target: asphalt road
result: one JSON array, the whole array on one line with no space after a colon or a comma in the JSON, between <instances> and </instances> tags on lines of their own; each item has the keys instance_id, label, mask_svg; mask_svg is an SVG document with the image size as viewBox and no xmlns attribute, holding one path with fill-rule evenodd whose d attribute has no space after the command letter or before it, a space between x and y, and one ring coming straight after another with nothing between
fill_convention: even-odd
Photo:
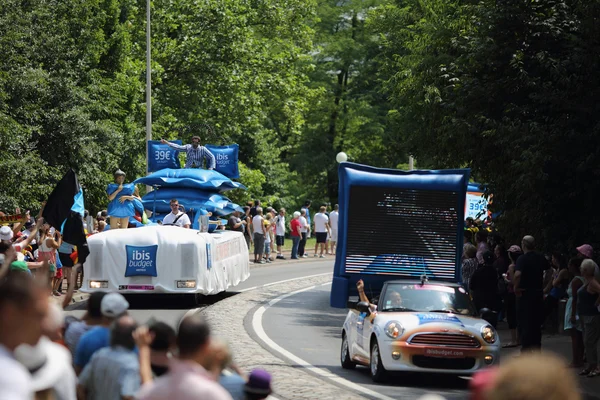
<instances>
[{"instance_id":1,"label":"asphalt road","mask_svg":"<svg viewBox=\"0 0 600 400\"><path fill-rule=\"evenodd\" d=\"M394 375L387 384L373 384L366 367L358 367L354 370L345 370L341 368L339 358L341 339L341 330L346 314L346 310L329 307L329 299L330 285L328 284L286 298L269 307L263 316L263 327L267 335L277 344L315 367L326 369L332 373L376 392L395 399L416 399L425 394L438 394L448 399L468 399L467 380L461 378L443 375L415 374Z\"/></svg>"},{"instance_id":2,"label":"asphalt road","mask_svg":"<svg viewBox=\"0 0 600 400\"><path fill-rule=\"evenodd\" d=\"M282 262L276 262L255 267L251 265L250 277L244 282L234 287L230 288L227 292L212 296L205 296L200 305L196 305L193 296L189 295L128 295L127 299L130 303L130 313L138 323L145 323L152 319L162 321L172 326L176 326L185 313L190 310L212 304L226 297L235 295L240 291L285 280L333 272L333 255L324 261L304 260L294 263L288 261ZM66 313L80 318L85 313L86 301L70 306Z\"/></svg>"}]
</instances>

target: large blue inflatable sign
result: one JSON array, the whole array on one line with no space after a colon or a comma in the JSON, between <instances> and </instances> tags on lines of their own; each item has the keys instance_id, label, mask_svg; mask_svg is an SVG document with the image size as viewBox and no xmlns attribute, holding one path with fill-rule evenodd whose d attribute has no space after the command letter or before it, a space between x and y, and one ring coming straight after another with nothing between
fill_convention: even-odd
<instances>
[{"instance_id":1,"label":"large blue inflatable sign","mask_svg":"<svg viewBox=\"0 0 600 400\"><path fill-rule=\"evenodd\" d=\"M159 141L150 140L148 143L148 172L152 172L161 170L167 168L177 169L181 167L179 159L179 151L172 148L165 144L163 144ZM180 145L182 144L182 140L175 140L169 142Z\"/></svg>"},{"instance_id":2,"label":"large blue inflatable sign","mask_svg":"<svg viewBox=\"0 0 600 400\"><path fill-rule=\"evenodd\" d=\"M221 146L206 144L205 147L215 156L216 164L216 170L226 176L233 179L239 178L238 160L239 148L238 144Z\"/></svg>"},{"instance_id":3,"label":"large blue inflatable sign","mask_svg":"<svg viewBox=\"0 0 600 400\"><path fill-rule=\"evenodd\" d=\"M356 282L362 278L368 293L378 293L386 281L393 279L418 279L424 274L431 280L458 282L460 277L465 197L470 173L469 169L426 171L406 171L377 168L345 162L339 165L339 198L340 214L338 224L338 243L330 301L332 307L345 308L350 294L356 295Z\"/></svg>"}]
</instances>

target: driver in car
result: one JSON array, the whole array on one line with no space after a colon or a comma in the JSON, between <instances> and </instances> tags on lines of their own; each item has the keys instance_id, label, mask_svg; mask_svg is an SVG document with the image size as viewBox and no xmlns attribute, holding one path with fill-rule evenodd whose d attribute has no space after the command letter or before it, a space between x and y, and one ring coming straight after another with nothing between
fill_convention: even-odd
<instances>
[{"instance_id":1,"label":"driver in car","mask_svg":"<svg viewBox=\"0 0 600 400\"><path fill-rule=\"evenodd\" d=\"M370 302L364 291L364 283L361 278L356 285L358 290L360 301L368 303L371 313L369 316L370 321L373 321L377 313L377 305ZM402 298L399 292L391 290L386 297L386 308L399 308L403 307L403 303Z\"/></svg>"},{"instance_id":2,"label":"driver in car","mask_svg":"<svg viewBox=\"0 0 600 400\"><path fill-rule=\"evenodd\" d=\"M185 213L179 209L179 203L177 199L173 199L170 201L171 213L165 216L162 222L163 225L172 225L190 229L191 223L189 218L186 213Z\"/></svg>"}]
</instances>

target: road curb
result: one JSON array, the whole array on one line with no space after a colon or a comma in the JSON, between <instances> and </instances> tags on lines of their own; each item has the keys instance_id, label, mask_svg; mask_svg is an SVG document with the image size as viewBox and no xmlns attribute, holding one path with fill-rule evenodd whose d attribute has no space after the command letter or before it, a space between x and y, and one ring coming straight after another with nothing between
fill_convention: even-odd
<instances>
[{"instance_id":1,"label":"road curb","mask_svg":"<svg viewBox=\"0 0 600 400\"><path fill-rule=\"evenodd\" d=\"M226 299L198 311L206 317L215 335L229 342L236 363L243 369L247 371L256 368L262 368L272 373L274 394L278 399L295 400L323 400L327 399L338 400L360 400L365 398L322 379L275 355L258 343L248 329L246 323L248 318L252 318L252 311L268 303L273 299L285 294L313 286L324 284L331 281L331 274L309 278L302 278L282 283L259 287Z\"/></svg>"},{"instance_id":2,"label":"road curb","mask_svg":"<svg viewBox=\"0 0 600 400\"><path fill-rule=\"evenodd\" d=\"M73 294L70 304L71 305L87 301L88 297L89 299L90 294L86 293L78 293L80 292ZM62 306L63 301L66 294L64 293L63 292L62 296L58 297L51 295L50 294L50 299L55 302L61 306Z\"/></svg>"}]
</instances>

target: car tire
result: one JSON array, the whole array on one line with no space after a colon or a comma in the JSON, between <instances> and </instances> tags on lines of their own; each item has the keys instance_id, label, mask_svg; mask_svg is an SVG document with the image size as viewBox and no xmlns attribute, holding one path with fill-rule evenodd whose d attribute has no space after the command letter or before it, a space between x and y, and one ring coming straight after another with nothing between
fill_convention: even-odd
<instances>
[{"instance_id":1,"label":"car tire","mask_svg":"<svg viewBox=\"0 0 600 400\"><path fill-rule=\"evenodd\" d=\"M342 341L340 355L340 359L342 368L347 369L353 369L356 367L356 363L351 360L349 350L349 345L346 333L344 332L342 335Z\"/></svg>"},{"instance_id":2,"label":"car tire","mask_svg":"<svg viewBox=\"0 0 600 400\"><path fill-rule=\"evenodd\" d=\"M381 352L377 341L376 339L371 342L370 359L369 368L371 377L374 382L378 383L385 382L387 378L387 372L381 361Z\"/></svg>"}]
</instances>

